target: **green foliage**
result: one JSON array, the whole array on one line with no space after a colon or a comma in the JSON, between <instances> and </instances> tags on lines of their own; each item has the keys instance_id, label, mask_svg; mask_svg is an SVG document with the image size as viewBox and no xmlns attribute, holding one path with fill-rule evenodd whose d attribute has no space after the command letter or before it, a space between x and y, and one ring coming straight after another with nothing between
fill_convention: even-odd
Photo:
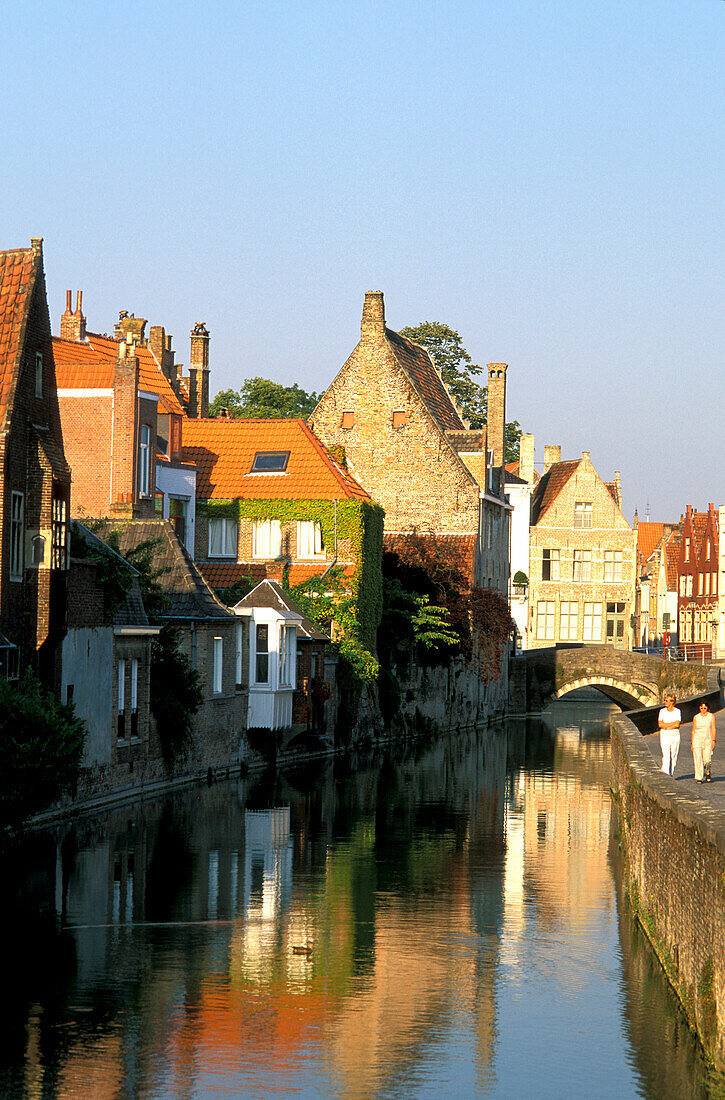
<instances>
[{"instance_id":1,"label":"green foliage","mask_svg":"<svg viewBox=\"0 0 725 1100\"><path fill-rule=\"evenodd\" d=\"M521 586L528 585L528 578L525 572L519 569L515 574L513 578L513 584L516 586Z\"/></svg>"},{"instance_id":2,"label":"green foliage","mask_svg":"<svg viewBox=\"0 0 725 1100\"><path fill-rule=\"evenodd\" d=\"M118 538L114 531L116 545L112 544L111 539L100 532L99 527L104 521L94 521L85 525L94 533L101 542L87 541L76 529L75 524L71 525L71 542L70 549L71 557L91 561L96 565L96 580L103 592L105 609L111 619L125 599L132 584L133 576L118 549ZM112 547L114 553L109 552L108 547Z\"/></svg>"},{"instance_id":3,"label":"green foliage","mask_svg":"<svg viewBox=\"0 0 725 1100\"><path fill-rule=\"evenodd\" d=\"M460 334L439 321L428 321L401 329L400 334L425 348L453 397L464 418L469 422L472 429L482 428L486 422L487 410L487 387L476 381L475 377L483 373L483 368L473 362L463 343ZM518 460L522 430L518 420L505 424L505 462Z\"/></svg>"},{"instance_id":4,"label":"green foliage","mask_svg":"<svg viewBox=\"0 0 725 1100\"><path fill-rule=\"evenodd\" d=\"M218 416L222 408L226 408L230 417L237 418L270 419L275 418L308 418L320 400L320 395L313 392L308 393L296 384L288 386L263 378L256 377L245 380L239 392L230 389L219 392L210 404L209 416Z\"/></svg>"},{"instance_id":5,"label":"green foliage","mask_svg":"<svg viewBox=\"0 0 725 1100\"><path fill-rule=\"evenodd\" d=\"M46 808L66 791L72 789L77 777L85 734L84 724L75 714L72 704L61 704L49 693L45 692L32 674L28 673L17 687L0 680L0 825L17 824L25 818Z\"/></svg>"},{"instance_id":6,"label":"green foliage","mask_svg":"<svg viewBox=\"0 0 725 1100\"><path fill-rule=\"evenodd\" d=\"M457 646L460 641L459 635L453 631L450 624L451 616L449 608L428 603L428 597L419 597L419 607L413 618L414 635L417 642L429 650L440 650Z\"/></svg>"},{"instance_id":7,"label":"green foliage","mask_svg":"<svg viewBox=\"0 0 725 1100\"><path fill-rule=\"evenodd\" d=\"M166 624L162 627L160 633L152 644L150 693L151 697L151 709L154 716L163 755L167 765L186 752L191 741L192 718L203 701L200 677L179 647L180 631Z\"/></svg>"}]
</instances>

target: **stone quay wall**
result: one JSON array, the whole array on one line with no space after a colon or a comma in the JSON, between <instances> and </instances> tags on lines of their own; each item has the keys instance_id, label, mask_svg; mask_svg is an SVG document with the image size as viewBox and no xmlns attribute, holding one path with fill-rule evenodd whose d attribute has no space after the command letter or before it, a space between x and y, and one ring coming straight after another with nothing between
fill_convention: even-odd
<instances>
[{"instance_id":1,"label":"stone quay wall","mask_svg":"<svg viewBox=\"0 0 725 1100\"><path fill-rule=\"evenodd\" d=\"M656 729L656 707L614 717L611 723L613 794L618 805L620 834L628 889L632 906L712 1063L725 1072L725 812L710 808L707 803L675 788L669 778L661 774L641 734ZM709 691L700 695L715 709L722 705L717 668L710 670ZM682 718L695 709L697 699L689 699Z\"/></svg>"}]
</instances>

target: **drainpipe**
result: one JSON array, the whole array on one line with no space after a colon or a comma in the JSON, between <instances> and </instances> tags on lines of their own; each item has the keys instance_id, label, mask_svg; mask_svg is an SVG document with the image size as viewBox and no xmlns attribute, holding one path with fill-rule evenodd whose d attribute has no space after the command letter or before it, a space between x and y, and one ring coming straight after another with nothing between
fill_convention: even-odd
<instances>
[{"instance_id":1,"label":"drainpipe","mask_svg":"<svg viewBox=\"0 0 725 1100\"><path fill-rule=\"evenodd\" d=\"M321 576L321 580L325 578L330 571L334 568L337 563L338 558L337 537L337 499L334 502L334 556L330 564L326 569Z\"/></svg>"},{"instance_id":2,"label":"drainpipe","mask_svg":"<svg viewBox=\"0 0 725 1100\"><path fill-rule=\"evenodd\" d=\"M196 640L195 623L192 619L190 623L191 633L191 665L193 670L196 670Z\"/></svg>"}]
</instances>

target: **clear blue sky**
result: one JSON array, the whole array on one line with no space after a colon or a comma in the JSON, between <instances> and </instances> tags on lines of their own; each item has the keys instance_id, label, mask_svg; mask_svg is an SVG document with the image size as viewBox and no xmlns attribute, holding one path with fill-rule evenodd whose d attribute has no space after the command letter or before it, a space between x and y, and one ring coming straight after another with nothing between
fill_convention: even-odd
<instances>
[{"instance_id":1,"label":"clear blue sky","mask_svg":"<svg viewBox=\"0 0 725 1100\"><path fill-rule=\"evenodd\" d=\"M53 327L58 328L66 288L81 288L90 329L110 332L122 307L165 326L185 363L191 325L203 319L211 330L212 393L258 374L323 390L357 342L364 290L383 289L391 328L435 318L458 330L475 360L509 362L508 414L536 435L538 462L545 442L561 442L565 458L589 450L603 477L621 469L627 518L650 502L652 519L678 518L687 504L725 503L720 431L725 345L724 147L725 2L718 0L485 0L481 2L258 3L45 3L41 10L13 0L3 14L3 168L0 178L3 249L43 236Z\"/></svg>"}]
</instances>

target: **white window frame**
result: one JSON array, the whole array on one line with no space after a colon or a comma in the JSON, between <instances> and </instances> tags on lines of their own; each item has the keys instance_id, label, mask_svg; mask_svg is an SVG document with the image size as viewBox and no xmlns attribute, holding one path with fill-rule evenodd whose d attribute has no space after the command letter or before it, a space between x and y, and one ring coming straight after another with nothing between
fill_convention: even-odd
<instances>
[{"instance_id":1,"label":"white window frame","mask_svg":"<svg viewBox=\"0 0 725 1100\"><path fill-rule=\"evenodd\" d=\"M223 638L218 636L213 638L213 693L217 695L221 694L223 689Z\"/></svg>"},{"instance_id":2,"label":"white window frame","mask_svg":"<svg viewBox=\"0 0 725 1100\"><path fill-rule=\"evenodd\" d=\"M577 640L578 634L578 601L562 601L560 605L560 621L559 638L563 641L573 641Z\"/></svg>"},{"instance_id":3,"label":"white window frame","mask_svg":"<svg viewBox=\"0 0 725 1100\"><path fill-rule=\"evenodd\" d=\"M241 621L236 624L236 632L235 641L236 645L235 654L235 687L241 688L243 681L243 633L244 625Z\"/></svg>"},{"instance_id":4,"label":"white window frame","mask_svg":"<svg viewBox=\"0 0 725 1100\"><path fill-rule=\"evenodd\" d=\"M544 548L542 551L542 581L560 581L560 552L559 548ZM548 579L545 575L545 564L549 565L549 574Z\"/></svg>"},{"instance_id":5,"label":"white window frame","mask_svg":"<svg viewBox=\"0 0 725 1100\"><path fill-rule=\"evenodd\" d=\"M120 658L118 662L118 678L117 707L119 715L125 713L125 667L126 663L124 658Z\"/></svg>"},{"instance_id":6,"label":"white window frame","mask_svg":"<svg viewBox=\"0 0 725 1100\"><path fill-rule=\"evenodd\" d=\"M256 520L253 525L253 558L265 560L278 560L281 556L281 521L277 519Z\"/></svg>"},{"instance_id":7,"label":"white window frame","mask_svg":"<svg viewBox=\"0 0 725 1100\"><path fill-rule=\"evenodd\" d=\"M138 458L139 465L138 472L138 491L140 497L149 497L150 493L150 481L151 459L150 451L151 443L151 430L149 424L141 424L139 428L139 435Z\"/></svg>"},{"instance_id":8,"label":"white window frame","mask_svg":"<svg viewBox=\"0 0 725 1100\"><path fill-rule=\"evenodd\" d=\"M575 529L591 529L593 524L592 521L592 501L576 501L574 508L574 521L573 525Z\"/></svg>"},{"instance_id":9,"label":"white window frame","mask_svg":"<svg viewBox=\"0 0 725 1100\"><path fill-rule=\"evenodd\" d=\"M572 572L572 580L575 582L587 582L591 580L591 549L575 549L573 553Z\"/></svg>"},{"instance_id":10,"label":"white window frame","mask_svg":"<svg viewBox=\"0 0 725 1100\"><path fill-rule=\"evenodd\" d=\"M602 635L602 606L601 602L591 601L585 601L583 607L583 641L600 642Z\"/></svg>"},{"instance_id":11,"label":"white window frame","mask_svg":"<svg viewBox=\"0 0 725 1100\"><path fill-rule=\"evenodd\" d=\"M11 496L10 559L10 568L9 577L11 581L22 581L24 560L24 493L17 491L12 491Z\"/></svg>"},{"instance_id":12,"label":"white window frame","mask_svg":"<svg viewBox=\"0 0 725 1100\"><path fill-rule=\"evenodd\" d=\"M43 357L42 352L38 351L35 356L35 398L42 398L43 394Z\"/></svg>"},{"instance_id":13,"label":"white window frame","mask_svg":"<svg viewBox=\"0 0 725 1100\"><path fill-rule=\"evenodd\" d=\"M604 582L622 582L623 554L621 550L604 550Z\"/></svg>"},{"instance_id":14,"label":"white window frame","mask_svg":"<svg viewBox=\"0 0 725 1100\"><path fill-rule=\"evenodd\" d=\"M295 689L296 675L296 627L280 623L279 652L280 656L279 673L279 687Z\"/></svg>"},{"instance_id":15,"label":"white window frame","mask_svg":"<svg viewBox=\"0 0 725 1100\"><path fill-rule=\"evenodd\" d=\"M269 647L271 631L269 622L259 622L255 624L254 637L254 683L270 685L270 654ZM260 655L266 657L266 675L263 679L258 677L258 664ZM266 648L261 650L259 644L260 636L260 631L266 630Z\"/></svg>"},{"instance_id":16,"label":"white window frame","mask_svg":"<svg viewBox=\"0 0 725 1100\"><path fill-rule=\"evenodd\" d=\"M555 601L540 600L537 604L537 632L536 634L537 640L555 640Z\"/></svg>"},{"instance_id":17,"label":"white window frame","mask_svg":"<svg viewBox=\"0 0 725 1100\"><path fill-rule=\"evenodd\" d=\"M208 523L208 558L226 558L237 559L238 534L238 524L234 519L226 517L210 517Z\"/></svg>"},{"instance_id":18,"label":"white window frame","mask_svg":"<svg viewBox=\"0 0 725 1100\"><path fill-rule=\"evenodd\" d=\"M297 558L305 560L324 559L326 555L323 538L322 525L320 521L314 520L297 521Z\"/></svg>"}]
</instances>

